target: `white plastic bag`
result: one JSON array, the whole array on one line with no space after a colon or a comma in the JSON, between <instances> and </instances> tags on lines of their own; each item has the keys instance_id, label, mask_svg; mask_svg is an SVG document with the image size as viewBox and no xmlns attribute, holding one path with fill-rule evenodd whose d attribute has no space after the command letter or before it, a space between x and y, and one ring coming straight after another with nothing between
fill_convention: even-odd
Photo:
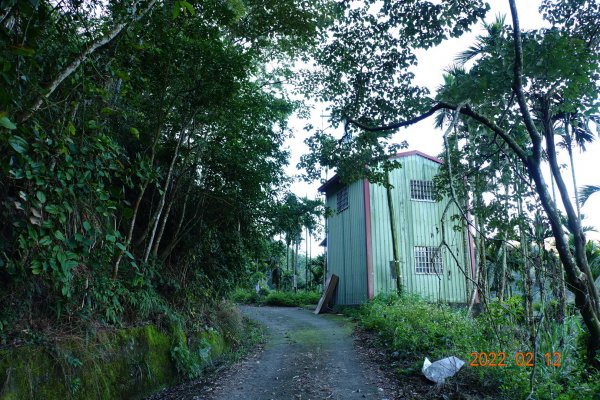
<instances>
[{"instance_id":1,"label":"white plastic bag","mask_svg":"<svg viewBox=\"0 0 600 400\"><path fill-rule=\"evenodd\" d=\"M465 363L465 362L454 356L452 356L433 362L433 363L426 357L424 361L422 371L426 378L436 383L444 383L445 379L455 375Z\"/></svg>"}]
</instances>

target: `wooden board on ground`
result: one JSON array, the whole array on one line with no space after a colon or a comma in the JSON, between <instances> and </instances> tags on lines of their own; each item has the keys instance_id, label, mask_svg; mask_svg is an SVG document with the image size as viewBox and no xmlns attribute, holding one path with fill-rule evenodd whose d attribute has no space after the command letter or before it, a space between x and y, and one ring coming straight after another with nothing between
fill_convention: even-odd
<instances>
[{"instance_id":1,"label":"wooden board on ground","mask_svg":"<svg viewBox=\"0 0 600 400\"><path fill-rule=\"evenodd\" d=\"M338 276L334 274L327 278L325 289L314 312L316 314L320 314L325 309L326 309L333 296L334 292L339 280Z\"/></svg>"}]
</instances>

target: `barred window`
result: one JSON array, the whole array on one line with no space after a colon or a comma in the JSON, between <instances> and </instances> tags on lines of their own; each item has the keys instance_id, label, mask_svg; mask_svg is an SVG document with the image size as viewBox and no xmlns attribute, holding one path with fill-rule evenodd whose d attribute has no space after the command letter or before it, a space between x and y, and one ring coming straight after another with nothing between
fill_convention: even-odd
<instances>
[{"instance_id":1,"label":"barred window","mask_svg":"<svg viewBox=\"0 0 600 400\"><path fill-rule=\"evenodd\" d=\"M348 187L344 187L344 188L337 192L337 213L340 213L345 210L348 209L349 205L348 198Z\"/></svg>"},{"instance_id":2,"label":"barred window","mask_svg":"<svg viewBox=\"0 0 600 400\"><path fill-rule=\"evenodd\" d=\"M415 272L418 274L441 274L443 271L441 252L438 247L416 246L414 247L415 267Z\"/></svg>"},{"instance_id":3,"label":"barred window","mask_svg":"<svg viewBox=\"0 0 600 400\"><path fill-rule=\"evenodd\" d=\"M421 201L429 201L434 202L433 191L434 185L433 181L415 180L410 180L410 192L412 200Z\"/></svg>"}]
</instances>

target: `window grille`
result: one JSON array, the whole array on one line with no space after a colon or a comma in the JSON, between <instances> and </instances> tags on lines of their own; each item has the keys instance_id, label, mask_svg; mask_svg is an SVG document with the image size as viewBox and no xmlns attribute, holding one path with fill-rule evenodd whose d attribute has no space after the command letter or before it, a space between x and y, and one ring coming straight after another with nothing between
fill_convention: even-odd
<instances>
[{"instance_id":1,"label":"window grille","mask_svg":"<svg viewBox=\"0 0 600 400\"><path fill-rule=\"evenodd\" d=\"M348 187L344 187L344 188L340 190L337 194L337 213L340 213L345 210L348 209L349 205L348 198Z\"/></svg>"},{"instance_id":2,"label":"window grille","mask_svg":"<svg viewBox=\"0 0 600 400\"><path fill-rule=\"evenodd\" d=\"M441 252L437 247L417 246L414 247L415 267L415 272L418 274L441 274L443 271Z\"/></svg>"},{"instance_id":3,"label":"window grille","mask_svg":"<svg viewBox=\"0 0 600 400\"><path fill-rule=\"evenodd\" d=\"M433 195L434 184L433 181L415 180L410 180L410 191L412 200L421 201L431 201L431 202L435 201Z\"/></svg>"}]
</instances>

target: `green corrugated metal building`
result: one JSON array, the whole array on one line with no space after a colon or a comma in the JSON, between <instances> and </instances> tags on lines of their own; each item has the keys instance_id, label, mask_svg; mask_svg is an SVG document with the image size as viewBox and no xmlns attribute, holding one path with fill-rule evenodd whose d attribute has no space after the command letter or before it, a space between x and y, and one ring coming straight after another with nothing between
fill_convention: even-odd
<instances>
[{"instance_id":1,"label":"green corrugated metal building","mask_svg":"<svg viewBox=\"0 0 600 400\"><path fill-rule=\"evenodd\" d=\"M449 247L442 246L442 231L441 220L449 199L437 202L432 199L433 179L442 161L417 151L410 151L397 154L402 167L390 172L390 181L393 186L392 198L398 237L398 245L402 287L406 292L418 294L430 300L457 303L468 302L467 288L471 286L466 275L473 276L472 240L466 229L452 229L458 223L450 219L460 212L453 203L445 215L445 240ZM327 220L327 273L338 275L340 279L335 299L335 304L346 305L360 304L380 293L396 292L396 281L390 263L393 259L392 239L386 189L381 185L372 184L365 179L349 185L342 185L337 174L318 189L326 195L326 204L332 211Z\"/></svg>"}]
</instances>

